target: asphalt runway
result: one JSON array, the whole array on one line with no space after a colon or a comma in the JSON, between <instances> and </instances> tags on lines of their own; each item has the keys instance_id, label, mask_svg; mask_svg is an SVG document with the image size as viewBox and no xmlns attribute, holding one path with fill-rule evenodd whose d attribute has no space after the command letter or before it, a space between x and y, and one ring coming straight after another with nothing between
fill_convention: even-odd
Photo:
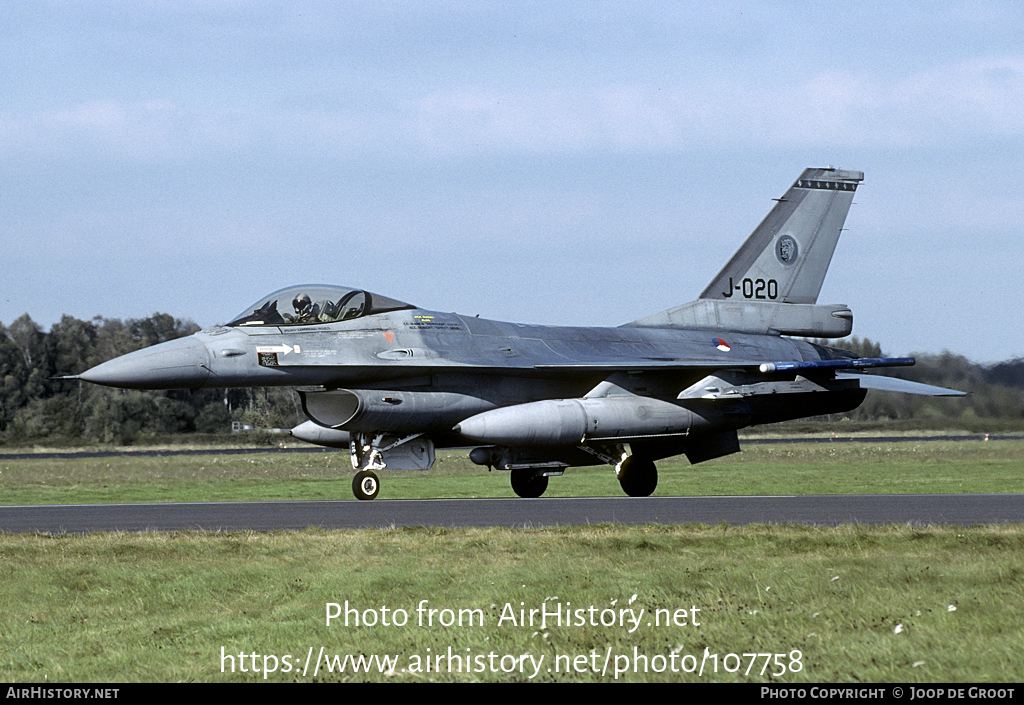
<instances>
[{"instance_id":1,"label":"asphalt runway","mask_svg":"<svg viewBox=\"0 0 1024 705\"><path fill-rule=\"evenodd\" d=\"M531 527L609 523L628 525L659 524L796 524L828 526L846 524L970 525L1024 522L1024 494L963 494L959 495L872 495L685 497L606 497L592 498L381 500L362 502L355 500L313 501L0 506L0 532L57 534L102 531L255 531L296 530L311 527L328 529L415 526L450 527L482 526ZM948 440L982 440L985 436L915 437L904 436L871 438L776 439L752 442L776 443L799 442L892 442ZM102 452L96 453L9 454L0 457L107 457L126 453ZM210 453L251 453L253 449L226 451L143 451L127 455L174 455ZM268 448L264 452L336 452L305 446L286 450ZM1003 437L1019 441L1020 435Z\"/></svg>"},{"instance_id":2,"label":"asphalt runway","mask_svg":"<svg viewBox=\"0 0 1024 705\"><path fill-rule=\"evenodd\" d=\"M579 498L335 501L172 503L80 505L33 505L0 507L0 531L15 533L85 533L99 531L273 531L320 527L325 529L406 527L411 526L452 527L484 526L533 527L611 523L626 525L699 523L706 524L797 524L826 526L844 524L970 525L1024 522L1024 494L964 494L960 495L856 495L741 497L619 497Z\"/></svg>"}]
</instances>

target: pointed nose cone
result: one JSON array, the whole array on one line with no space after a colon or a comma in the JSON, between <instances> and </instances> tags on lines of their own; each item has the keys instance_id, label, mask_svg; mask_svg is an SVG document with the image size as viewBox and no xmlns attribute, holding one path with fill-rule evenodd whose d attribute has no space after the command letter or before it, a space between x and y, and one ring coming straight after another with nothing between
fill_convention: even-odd
<instances>
[{"instance_id":1,"label":"pointed nose cone","mask_svg":"<svg viewBox=\"0 0 1024 705\"><path fill-rule=\"evenodd\" d=\"M90 369L79 375L80 379L101 385L135 389L192 389L202 387L210 373L210 356L207 347L197 338L190 336L166 342L116 358Z\"/></svg>"}]
</instances>

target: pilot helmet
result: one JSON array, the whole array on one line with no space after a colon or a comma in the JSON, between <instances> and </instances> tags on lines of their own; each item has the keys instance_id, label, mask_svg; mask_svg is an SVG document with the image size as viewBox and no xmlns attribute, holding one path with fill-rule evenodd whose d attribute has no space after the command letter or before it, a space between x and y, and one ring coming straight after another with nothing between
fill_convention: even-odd
<instances>
[{"instance_id":1,"label":"pilot helmet","mask_svg":"<svg viewBox=\"0 0 1024 705\"><path fill-rule=\"evenodd\" d=\"M311 305L311 299L307 294L303 293L295 297L292 303L296 313L300 313L308 309Z\"/></svg>"}]
</instances>

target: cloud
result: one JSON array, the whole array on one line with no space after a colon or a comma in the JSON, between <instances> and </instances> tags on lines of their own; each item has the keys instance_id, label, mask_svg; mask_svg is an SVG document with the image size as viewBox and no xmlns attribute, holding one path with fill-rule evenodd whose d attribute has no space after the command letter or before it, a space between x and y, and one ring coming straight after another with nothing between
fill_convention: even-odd
<instances>
[{"instance_id":1,"label":"cloud","mask_svg":"<svg viewBox=\"0 0 1024 705\"><path fill-rule=\"evenodd\" d=\"M825 70L809 74L782 86L764 86L731 77L665 88L642 84L605 85L589 90L538 90L500 91L477 87L433 92L415 102L410 119L423 148L434 154L481 152L576 152L594 150L629 153L668 152L719 147L786 149L844 144L872 148L948 147L951 142L969 145L972 140L1024 137L1024 57L1009 56L972 60L949 66L936 66L901 78L848 70Z\"/></svg>"},{"instance_id":2,"label":"cloud","mask_svg":"<svg viewBox=\"0 0 1024 705\"><path fill-rule=\"evenodd\" d=\"M661 84L652 81L610 82L570 88L533 79L499 87L483 84L424 87L397 84L390 94L377 93L375 100L347 100L331 85L300 96L283 94L270 101L258 92L246 98L215 99L210 96L160 96L136 100L111 97L81 101L67 107L36 110L11 108L0 113L0 152L73 156L89 154L120 161L169 162L235 155L315 156L319 158L419 154L431 157L601 153L624 154L674 153L718 148L726 150L820 148L834 146L893 149L958 146L968 150L978 140L1020 139L1024 134L1024 55L1010 54L970 58L953 64L934 64L898 75L875 71L827 68L794 73L786 82L762 84L756 75L696 75Z\"/></svg>"}]
</instances>

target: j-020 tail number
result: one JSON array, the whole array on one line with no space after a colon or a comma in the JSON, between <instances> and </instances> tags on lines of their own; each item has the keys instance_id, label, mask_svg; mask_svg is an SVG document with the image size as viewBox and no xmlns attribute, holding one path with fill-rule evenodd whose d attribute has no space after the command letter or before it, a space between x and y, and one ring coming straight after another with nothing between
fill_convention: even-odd
<instances>
[{"instance_id":1,"label":"j-020 tail number","mask_svg":"<svg viewBox=\"0 0 1024 705\"><path fill-rule=\"evenodd\" d=\"M722 292L723 297L731 298L735 290L741 292L743 298L748 299L775 300L778 296L778 285L776 280L772 279L771 280L743 278L742 283L733 284L734 280L730 276L728 289Z\"/></svg>"}]
</instances>

